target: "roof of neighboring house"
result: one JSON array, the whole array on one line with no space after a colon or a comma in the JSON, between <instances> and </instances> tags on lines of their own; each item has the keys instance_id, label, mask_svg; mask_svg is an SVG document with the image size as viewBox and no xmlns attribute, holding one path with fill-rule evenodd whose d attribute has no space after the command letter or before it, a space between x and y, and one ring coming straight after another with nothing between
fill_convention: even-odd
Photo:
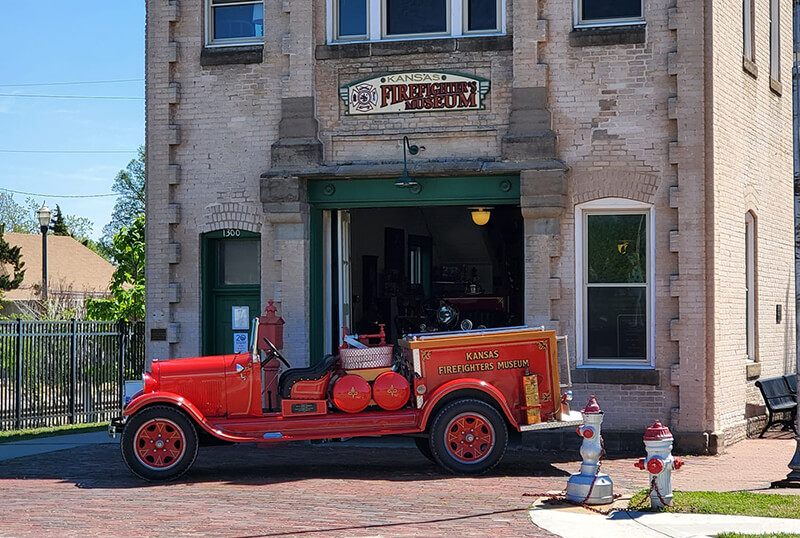
<instances>
[{"instance_id":1,"label":"roof of neighboring house","mask_svg":"<svg viewBox=\"0 0 800 538\"><path fill-rule=\"evenodd\" d=\"M47 239L48 273L48 290L52 293L56 291L89 295L107 293L115 266L70 236L49 235ZM3 293L4 300L21 300L30 299L37 295L37 291L41 284L42 274L42 235L36 235L5 232L3 238L10 246L20 246L25 273L21 287ZM12 274L11 266L0 264L0 273Z\"/></svg>"}]
</instances>

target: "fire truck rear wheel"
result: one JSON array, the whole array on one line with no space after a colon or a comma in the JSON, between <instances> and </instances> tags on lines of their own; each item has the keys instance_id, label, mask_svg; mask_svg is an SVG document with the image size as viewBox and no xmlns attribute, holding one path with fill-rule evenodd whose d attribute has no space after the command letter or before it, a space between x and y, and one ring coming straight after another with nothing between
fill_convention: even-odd
<instances>
[{"instance_id":1,"label":"fire truck rear wheel","mask_svg":"<svg viewBox=\"0 0 800 538\"><path fill-rule=\"evenodd\" d=\"M469 399L455 401L444 407L435 417L431 427L431 438L430 447L435 461L448 471L458 474L479 474L487 472L499 463L505 451L508 440L508 431L504 419L494 407L480 400Z\"/></svg>"},{"instance_id":2,"label":"fire truck rear wheel","mask_svg":"<svg viewBox=\"0 0 800 538\"><path fill-rule=\"evenodd\" d=\"M147 481L168 481L177 479L189 469L196 458L198 447L198 436L192 422L181 412L173 408L164 406L154 406L143 410L133 415L127 422L123 431L120 445L123 458L126 464L133 473Z\"/></svg>"}]
</instances>

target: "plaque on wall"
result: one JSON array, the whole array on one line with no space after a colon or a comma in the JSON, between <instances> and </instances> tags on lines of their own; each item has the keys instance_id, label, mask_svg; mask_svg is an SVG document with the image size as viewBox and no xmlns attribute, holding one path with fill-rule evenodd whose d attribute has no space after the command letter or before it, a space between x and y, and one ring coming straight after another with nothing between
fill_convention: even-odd
<instances>
[{"instance_id":1,"label":"plaque on wall","mask_svg":"<svg viewBox=\"0 0 800 538\"><path fill-rule=\"evenodd\" d=\"M339 93L346 106L345 113L351 115L417 112L479 110L485 108L484 99L490 88L490 80L465 74L429 71L416 71L380 75L372 78L356 81L341 87Z\"/></svg>"}]
</instances>

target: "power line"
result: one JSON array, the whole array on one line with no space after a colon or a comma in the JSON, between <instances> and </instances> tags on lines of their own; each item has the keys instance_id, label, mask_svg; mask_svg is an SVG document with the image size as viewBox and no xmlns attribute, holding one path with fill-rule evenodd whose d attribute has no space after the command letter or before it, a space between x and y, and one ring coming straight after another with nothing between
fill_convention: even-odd
<instances>
[{"instance_id":1,"label":"power line","mask_svg":"<svg viewBox=\"0 0 800 538\"><path fill-rule=\"evenodd\" d=\"M42 154L126 154L135 153L137 150L24 150L4 149L0 149L0 153L19 153Z\"/></svg>"},{"instance_id":2,"label":"power line","mask_svg":"<svg viewBox=\"0 0 800 538\"><path fill-rule=\"evenodd\" d=\"M33 98L67 99L79 99L102 100L144 100L144 97L120 96L86 96L64 95L54 95L32 94L11 94L1 93L0 97L10 97Z\"/></svg>"},{"instance_id":3,"label":"power line","mask_svg":"<svg viewBox=\"0 0 800 538\"><path fill-rule=\"evenodd\" d=\"M118 80L81 81L63 82L31 83L13 84L0 84L0 87L24 87L47 86L78 85L101 84L123 83L136 82L144 82L144 79L120 79Z\"/></svg>"},{"instance_id":4,"label":"power line","mask_svg":"<svg viewBox=\"0 0 800 538\"><path fill-rule=\"evenodd\" d=\"M36 193L23 191L19 191L0 187L0 191L8 192L14 194L18 194L41 197L60 198L98 198L103 197L120 196L116 193L102 194L80 195L66 195L50 194Z\"/></svg>"}]
</instances>

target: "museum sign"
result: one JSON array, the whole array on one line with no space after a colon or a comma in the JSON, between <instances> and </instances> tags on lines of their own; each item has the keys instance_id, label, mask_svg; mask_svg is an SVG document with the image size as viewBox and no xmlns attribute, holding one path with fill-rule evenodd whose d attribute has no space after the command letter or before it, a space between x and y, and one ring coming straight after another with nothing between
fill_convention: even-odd
<instances>
[{"instance_id":1,"label":"museum sign","mask_svg":"<svg viewBox=\"0 0 800 538\"><path fill-rule=\"evenodd\" d=\"M490 88L490 80L468 75L444 72L419 71L379 75L373 78L362 80L340 87L340 96L346 106L345 114L351 115L437 111L476 110L485 109L484 99Z\"/></svg>"}]
</instances>

